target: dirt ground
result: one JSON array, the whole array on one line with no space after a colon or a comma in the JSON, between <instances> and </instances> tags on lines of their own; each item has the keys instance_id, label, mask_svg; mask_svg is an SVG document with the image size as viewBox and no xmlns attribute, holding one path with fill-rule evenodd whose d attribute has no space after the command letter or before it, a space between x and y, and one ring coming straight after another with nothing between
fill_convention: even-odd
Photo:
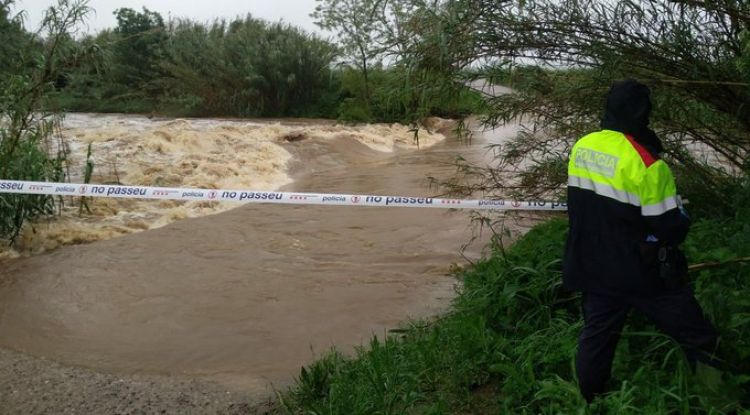
<instances>
[{"instance_id":1,"label":"dirt ground","mask_svg":"<svg viewBox=\"0 0 750 415\"><path fill-rule=\"evenodd\" d=\"M70 414L221 414L225 415L266 414L273 409L271 397L262 397L245 392L229 391L215 383L173 376L135 375L121 375L107 374L80 368L69 367L44 359L36 358L0 348L0 415L51 414L57 415Z\"/></svg>"}]
</instances>

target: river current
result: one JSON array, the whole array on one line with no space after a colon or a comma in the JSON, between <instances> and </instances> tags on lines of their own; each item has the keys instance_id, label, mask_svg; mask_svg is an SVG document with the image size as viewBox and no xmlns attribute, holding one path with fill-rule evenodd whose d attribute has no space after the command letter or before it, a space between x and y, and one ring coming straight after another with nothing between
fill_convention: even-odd
<instances>
[{"instance_id":1,"label":"river current","mask_svg":"<svg viewBox=\"0 0 750 415\"><path fill-rule=\"evenodd\" d=\"M446 308L454 294L455 280L449 273L452 263L464 264L460 249L473 236L467 212L437 209L369 208L172 202L99 199L88 202L91 213L78 214L80 206L70 200L61 218L26 229L16 251L5 251L0 267L0 346L34 355L107 372L177 374L204 378L261 391L288 383L303 365L334 346L345 352L411 318L430 318ZM229 188L432 197L439 191L429 187L427 177L448 178L455 172L453 161L459 156L481 163L487 160L486 145L514 134L515 126L475 134L470 144L436 131L449 131L449 122L431 119L432 133L420 132L419 149L407 127L396 125L345 126L326 121L164 120L152 120L138 116L74 114L67 117L63 133L71 149L71 181L79 179L89 142L96 171L91 182L142 185ZM485 239L475 242L463 255L478 258Z\"/></svg>"}]
</instances>

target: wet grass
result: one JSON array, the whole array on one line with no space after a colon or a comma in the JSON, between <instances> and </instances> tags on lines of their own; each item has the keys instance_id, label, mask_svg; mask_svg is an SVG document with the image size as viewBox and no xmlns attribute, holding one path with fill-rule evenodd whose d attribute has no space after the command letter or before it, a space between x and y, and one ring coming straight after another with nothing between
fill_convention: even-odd
<instances>
[{"instance_id":1,"label":"wet grass","mask_svg":"<svg viewBox=\"0 0 750 415\"><path fill-rule=\"evenodd\" d=\"M498 252L457 276L464 282L450 313L431 323L415 322L385 338L374 338L351 358L333 351L301 372L295 387L280 395L279 413L300 414L567 414L582 413L641 414L664 413L697 414L750 413L750 377L703 369L692 374L677 344L657 332L645 319L632 314L618 348L609 394L587 407L578 393L573 367L577 336L582 324L578 297L561 289L560 260L568 223L554 219L533 229L504 253ZM693 273L693 283L703 307L722 332L721 351L741 373L750 373L750 264L733 264ZM692 262L712 262L750 254L750 222L744 214L735 218L697 222L685 247Z\"/></svg>"}]
</instances>

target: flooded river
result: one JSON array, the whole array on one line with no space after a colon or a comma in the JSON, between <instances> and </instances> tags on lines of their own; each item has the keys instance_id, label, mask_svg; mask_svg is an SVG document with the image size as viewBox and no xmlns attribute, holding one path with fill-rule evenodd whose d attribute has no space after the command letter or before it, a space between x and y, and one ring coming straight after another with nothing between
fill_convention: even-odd
<instances>
[{"instance_id":1,"label":"flooded river","mask_svg":"<svg viewBox=\"0 0 750 415\"><path fill-rule=\"evenodd\" d=\"M334 345L345 352L407 319L432 316L446 308L454 291L454 279L448 275L451 264L464 262L458 252L472 235L467 214L436 209L364 208L275 205L230 205L145 201L99 200L91 201L92 214L80 218L69 213L61 219L24 235L20 258L4 259L0 266L0 346L65 363L107 372L178 374L207 378L229 385L263 391L287 384L302 366ZM420 135L420 149L416 148L406 127L383 125L347 127L327 122L257 122L210 120L149 120L143 117L72 115L64 131L80 165L87 143L92 143L98 171L93 181L145 185L270 189L361 194L432 196L437 191L428 187L427 176L448 178L454 171L453 162L458 155L477 160L485 157L485 145L514 133L513 126L474 136L471 146L437 133ZM478 258L480 241L466 253Z\"/></svg>"}]
</instances>

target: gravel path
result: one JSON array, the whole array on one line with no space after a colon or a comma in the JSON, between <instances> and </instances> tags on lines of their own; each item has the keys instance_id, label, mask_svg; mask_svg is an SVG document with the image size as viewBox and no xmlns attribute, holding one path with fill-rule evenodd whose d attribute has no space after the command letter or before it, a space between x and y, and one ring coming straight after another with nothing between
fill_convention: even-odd
<instances>
[{"instance_id":1,"label":"gravel path","mask_svg":"<svg viewBox=\"0 0 750 415\"><path fill-rule=\"evenodd\" d=\"M270 397L261 397L237 391L229 391L217 384L198 380L171 376L133 375L126 376L100 373L85 369L64 366L48 360L35 358L13 351L0 349L0 414L34 415L39 414L213 414L233 415L269 413L273 406Z\"/></svg>"}]
</instances>

